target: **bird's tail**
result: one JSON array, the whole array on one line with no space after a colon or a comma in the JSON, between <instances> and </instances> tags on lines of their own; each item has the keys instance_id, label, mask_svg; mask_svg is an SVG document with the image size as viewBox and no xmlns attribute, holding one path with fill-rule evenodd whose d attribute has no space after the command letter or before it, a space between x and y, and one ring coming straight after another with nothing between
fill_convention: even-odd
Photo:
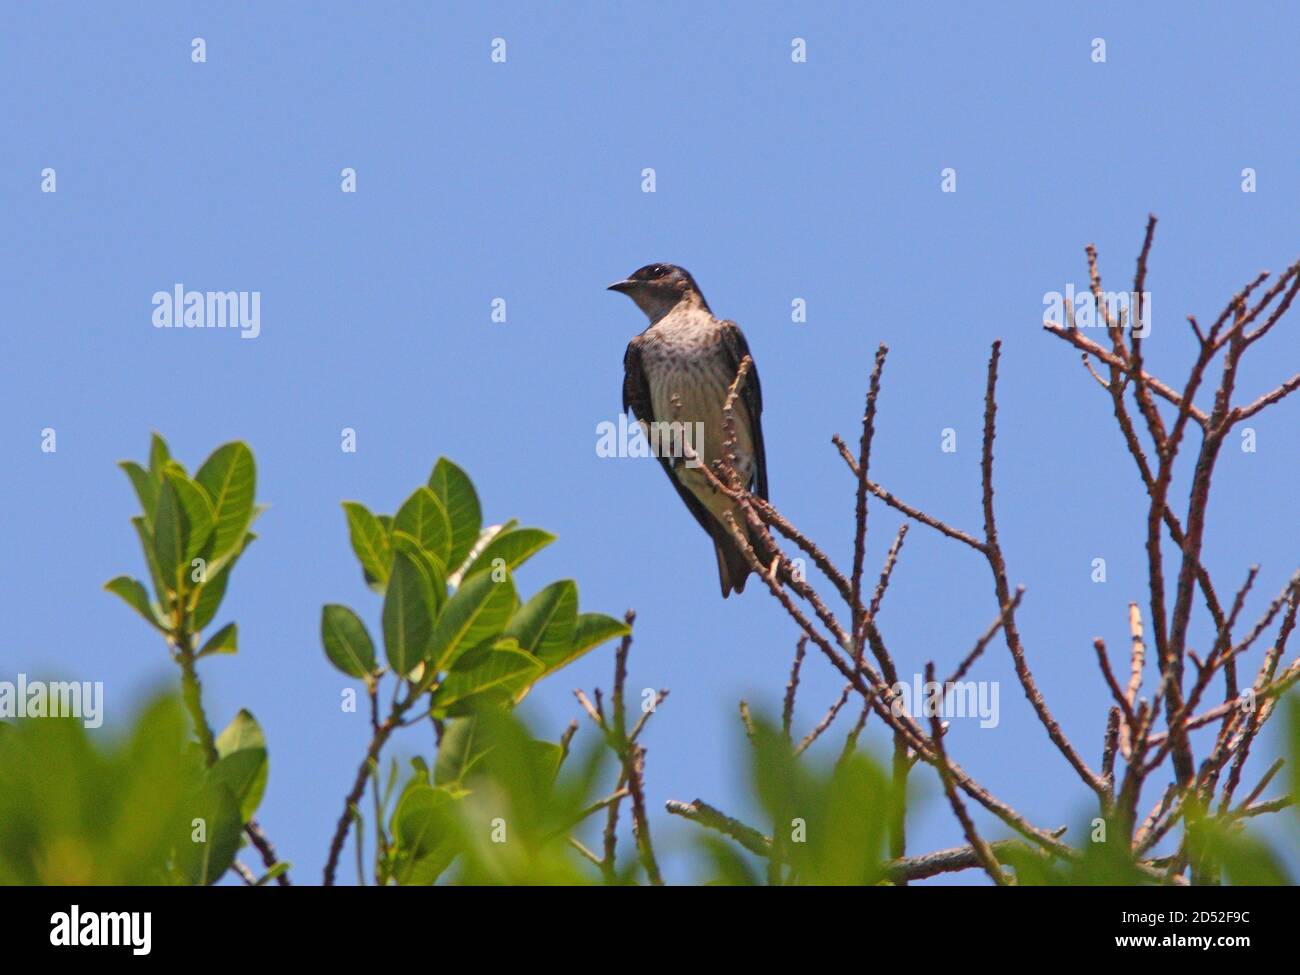
<instances>
[{"instance_id":1,"label":"bird's tail","mask_svg":"<svg viewBox=\"0 0 1300 975\"><path fill-rule=\"evenodd\" d=\"M721 587L723 598L727 598L732 591L743 593L746 582L752 570L746 556L724 527L718 526L713 533Z\"/></svg>"}]
</instances>

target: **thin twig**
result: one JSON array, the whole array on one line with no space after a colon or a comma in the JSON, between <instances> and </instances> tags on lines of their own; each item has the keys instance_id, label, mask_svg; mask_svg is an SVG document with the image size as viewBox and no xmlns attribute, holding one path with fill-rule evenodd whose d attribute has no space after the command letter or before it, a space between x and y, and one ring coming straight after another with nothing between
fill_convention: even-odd
<instances>
[{"instance_id":1,"label":"thin twig","mask_svg":"<svg viewBox=\"0 0 1300 975\"><path fill-rule=\"evenodd\" d=\"M830 726L848 699L853 689L852 684L846 684L839 696L816 726L804 737L794 750L796 756L803 754Z\"/></svg>"},{"instance_id":2,"label":"thin twig","mask_svg":"<svg viewBox=\"0 0 1300 975\"><path fill-rule=\"evenodd\" d=\"M938 760L936 765L951 808L961 824L964 833L980 865L997 886L1007 886L1007 880L986 842L979 835L957 792L944 747L940 716L937 711L931 715L931 738ZM928 662L925 671L927 683L933 683L935 678L933 662Z\"/></svg>"}]
</instances>

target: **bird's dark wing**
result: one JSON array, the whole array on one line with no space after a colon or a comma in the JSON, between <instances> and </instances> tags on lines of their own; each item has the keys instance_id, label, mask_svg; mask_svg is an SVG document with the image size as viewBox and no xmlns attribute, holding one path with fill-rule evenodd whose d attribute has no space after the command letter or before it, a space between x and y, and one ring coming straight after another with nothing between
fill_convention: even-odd
<instances>
[{"instance_id":1,"label":"bird's dark wing","mask_svg":"<svg viewBox=\"0 0 1300 975\"><path fill-rule=\"evenodd\" d=\"M630 409L638 419L648 421L653 420L651 395L641 358L642 336L637 336L628 344L624 359L625 372L623 386L622 405L625 412Z\"/></svg>"},{"instance_id":2,"label":"bird's dark wing","mask_svg":"<svg viewBox=\"0 0 1300 975\"><path fill-rule=\"evenodd\" d=\"M637 419L649 423L655 420L649 386L641 360L641 337L637 336L628 344L624 360L623 408L625 412L630 409ZM685 489L673 472L670 458L660 456L658 460L683 502L703 529L714 538L716 522L697 498Z\"/></svg>"},{"instance_id":3,"label":"bird's dark wing","mask_svg":"<svg viewBox=\"0 0 1300 975\"><path fill-rule=\"evenodd\" d=\"M768 488L764 441L761 424L762 400L761 388L756 363L752 363L740 395L740 402L748 416L755 455L754 492L763 499L768 499ZM738 325L732 321L721 321L723 345L728 354L729 364L733 377L744 357L750 354L746 340Z\"/></svg>"}]
</instances>

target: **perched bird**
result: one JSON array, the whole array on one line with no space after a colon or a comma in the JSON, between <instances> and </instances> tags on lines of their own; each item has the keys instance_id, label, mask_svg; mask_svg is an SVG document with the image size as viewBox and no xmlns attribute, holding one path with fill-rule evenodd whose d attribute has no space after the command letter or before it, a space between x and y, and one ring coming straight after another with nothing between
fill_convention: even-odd
<instances>
[{"instance_id":1,"label":"perched bird","mask_svg":"<svg viewBox=\"0 0 1300 975\"><path fill-rule=\"evenodd\" d=\"M650 264L607 288L628 295L648 317L650 325L629 343L624 359L623 410L630 409L649 438L652 425L685 424L686 438L694 457L664 449L664 437L658 438L660 463L688 509L714 542L723 597L743 590L751 567L721 517L729 510L742 530L748 530L736 503L715 489L699 466L712 465L724 456L723 406L741 361L749 352L744 336L735 322L716 320L690 273L674 264ZM736 469L742 483L755 494L767 500L768 487L761 419L762 400L757 370L751 366L734 408Z\"/></svg>"}]
</instances>

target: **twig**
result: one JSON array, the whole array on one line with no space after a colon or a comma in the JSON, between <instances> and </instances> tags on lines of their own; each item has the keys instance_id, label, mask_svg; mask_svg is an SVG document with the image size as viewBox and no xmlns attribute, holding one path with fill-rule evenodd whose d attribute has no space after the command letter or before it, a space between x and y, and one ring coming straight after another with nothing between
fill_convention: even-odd
<instances>
[{"instance_id":1,"label":"twig","mask_svg":"<svg viewBox=\"0 0 1300 975\"><path fill-rule=\"evenodd\" d=\"M219 758L214 735L202 705L202 691L195 664L197 658L194 649L195 641L182 624L176 628L172 636L174 658L181 668L182 698L193 723L207 766L213 766ZM279 864L275 850L255 820L250 820L242 830L259 854L268 871ZM290 887L291 883L287 870L276 877L278 885Z\"/></svg>"},{"instance_id":2,"label":"twig","mask_svg":"<svg viewBox=\"0 0 1300 975\"><path fill-rule=\"evenodd\" d=\"M1009 604L1004 607L996 620L979 638L974 647L948 679L946 684L954 684L962 679L974 663L982 654L987 645L997 634L1010 614L1018 607L1025 591L1024 586L1018 586L1014 596Z\"/></svg>"},{"instance_id":3,"label":"twig","mask_svg":"<svg viewBox=\"0 0 1300 975\"><path fill-rule=\"evenodd\" d=\"M1045 322L1043 326L1044 330L1072 344L1077 348L1104 363L1125 372L1129 366L1113 353L1085 336L1079 330L1072 330L1060 325ZM1182 397L1175 391L1155 377L1143 372L1142 381L1162 398L1176 406L1182 406ZM1192 419L1203 426L1207 421L1207 415L1193 404L1188 411Z\"/></svg>"},{"instance_id":4,"label":"twig","mask_svg":"<svg viewBox=\"0 0 1300 975\"><path fill-rule=\"evenodd\" d=\"M323 875L323 886L333 886L338 862L346 837L354 818L353 811L358 805L364 792L373 767L377 765L380 752L405 711L413 701L409 696L402 704L396 705L390 714L373 733L363 761L359 767L352 786L344 801L344 807L336 826L331 842Z\"/></svg>"},{"instance_id":5,"label":"twig","mask_svg":"<svg viewBox=\"0 0 1300 975\"><path fill-rule=\"evenodd\" d=\"M851 683L875 713L914 750L919 758L931 764L937 760L927 738L914 721L905 715L895 716L890 706L896 695L867 664L855 669L845 662L826 639L816 630L779 585L765 574L759 574L786 611L843 676ZM950 769L957 783L965 792L1017 832L1063 858L1074 859L1078 852L1048 832L1033 826L1023 816L988 792L955 763L950 763ZM751 546L729 511L723 518L739 548L756 572L760 566ZM868 634L874 633L874 627L868 627Z\"/></svg>"},{"instance_id":6,"label":"twig","mask_svg":"<svg viewBox=\"0 0 1300 975\"><path fill-rule=\"evenodd\" d=\"M1007 881L989 847L979 835L957 792L944 748L940 717L937 712L931 715L931 738L938 760L936 765L951 807L962 826L963 831L980 865L997 886L1006 886ZM933 661L926 664L926 681L933 684L935 676Z\"/></svg>"},{"instance_id":7,"label":"twig","mask_svg":"<svg viewBox=\"0 0 1300 975\"><path fill-rule=\"evenodd\" d=\"M668 812L725 834L736 840L742 847L759 856L766 857L770 854L771 840L758 830L731 817L701 800L697 799L690 803L673 800L668 800L665 805Z\"/></svg>"},{"instance_id":8,"label":"twig","mask_svg":"<svg viewBox=\"0 0 1300 975\"><path fill-rule=\"evenodd\" d=\"M983 553L983 545L970 534L955 528L902 501L876 483L867 480L866 489L887 504L913 520L926 525L955 540L960 541ZM858 477L858 466L843 441L838 435L833 435L832 440L854 476Z\"/></svg>"},{"instance_id":9,"label":"twig","mask_svg":"<svg viewBox=\"0 0 1300 975\"><path fill-rule=\"evenodd\" d=\"M899 528L889 550L867 613L868 618L874 619L878 613L890 581L909 526L904 522Z\"/></svg>"},{"instance_id":10,"label":"twig","mask_svg":"<svg viewBox=\"0 0 1300 975\"><path fill-rule=\"evenodd\" d=\"M805 736L794 750L796 756L803 754L830 726L848 699L853 689L852 684L846 684L839 696L816 726Z\"/></svg>"},{"instance_id":11,"label":"twig","mask_svg":"<svg viewBox=\"0 0 1300 975\"><path fill-rule=\"evenodd\" d=\"M753 742L756 733L756 729L747 700L741 699L738 704L738 708L741 719L746 731L747 738Z\"/></svg>"},{"instance_id":12,"label":"twig","mask_svg":"<svg viewBox=\"0 0 1300 975\"><path fill-rule=\"evenodd\" d=\"M1015 621L1015 606L1011 598L1004 557L999 543L993 503L993 449L996 427L996 387L1001 344L1000 340L993 342L987 373L983 438L981 458L982 499L985 527L985 540L982 548L994 577L995 590L999 605L1007 608L1001 621L1001 628L1017 674L1025 694L1045 728L1049 737L1086 785L1101 794L1105 791L1104 783L1089 767L1066 737L1047 705L1033 678Z\"/></svg>"},{"instance_id":13,"label":"twig","mask_svg":"<svg viewBox=\"0 0 1300 975\"><path fill-rule=\"evenodd\" d=\"M801 666L806 652L807 636L802 634L797 641L795 654L783 704L782 717L782 725L783 733L788 740L791 733L794 706L799 680Z\"/></svg>"},{"instance_id":14,"label":"twig","mask_svg":"<svg viewBox=\"0 0 1300 975\"><path fill-rule=\"evenodd\" d=\"M625 783L632 801L633 835L643 867L651 884L660 887L664 883L653 848L645 802L644 788L645 748L632 740L627 731L625 697L625 686L627 675L627 662L633 638L630 632L622 638L616 652L614 684L612 699L612 723L606 730L608 739L622 766L621 786ZM629 609L624 618L630 628L635 620L635 613ZM598 711L589 708L598 724L605 725ZM607 845L607 862L612 870L612 852ZM610 808L615 810L621 796L616 796Z\"/></svg>"},{"instance_id":15,"label":"twig","mask_svg":"<svg viewBox=\"0 0 1300 975\"><path fill-rule=\"evenodd\" d=\"M697 799L690 803L670 799L665 805L668 812L730 837L751 853L761 858L770 855L771 840L756 829L726 814L701 800ZM956 872L982 866L978 855L972 847L965 846L936 851L918 856L891 859L884 864L884 872L887 879L897 884L926 879L945 873ZM1029 847L1017 840L1002 840L987 845L995 856L1009 850L1030 851Z\"/></svg>"},{"instance_id":16,"label":"twig","mask_svg":"<svg viewBox=\"0 0 1300 975\"><path fill-rule=\"evenodd\" d=\"M861 590L864 562L868 512L866 500L870 455L881 376L888 350L883 342L877 349L874 368L871 372L863 421L857 470L858 485L856 493L855 528L850 604L852 621L851 628L855 636L854 656L856 661L862 654L862 647L856 644L856 639L861 629L862 618L865 612L861 600Z\"/></svg>"},{"instance_id":17,"label":"twig","mask_svg":"<svg viewBox=\"0 0 1300 975\"><path fill-rule=\"evenodd\" d=\"M895 883L922 880L945 873L984 867L979 854L971 845L941 850L919 856L900 858L892 860L885 865L886 877ZM1030 853L1030 848L1017 840L1004 840L986 844L991 855L996 859L1004 852L1012 850Z\"/></svg>"},{"instance_id":18,"label":"twig","mask_svg":"<svg viewBox=\"0 0 1300 975\"><path fill-rule=\"evenodd\" d=\"M1099 637L1094 639L1094 648L1105 680L1112 695L1124 717L1124 728L1130 733L1136 730L1137 722L1130 702L1125 692L1121 690L1112 671L1103 639ZM1128 753L1126 748L1124 752L1126 758Z\"/></svg>"}]
</instances>

